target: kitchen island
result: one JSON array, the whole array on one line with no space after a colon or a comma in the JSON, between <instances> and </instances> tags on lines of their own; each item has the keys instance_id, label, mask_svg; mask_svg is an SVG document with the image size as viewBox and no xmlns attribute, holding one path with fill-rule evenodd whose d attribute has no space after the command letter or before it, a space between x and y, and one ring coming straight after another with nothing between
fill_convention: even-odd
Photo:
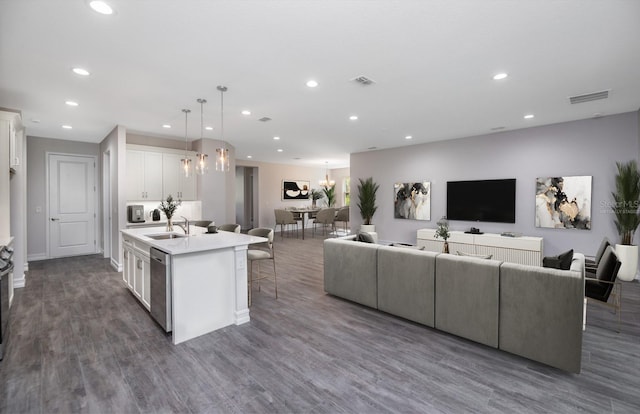
<instances>
[{"instance_id":1,"label":"kitchen island","mask_svg":"<svg viewBox=\"0 0 640 414\"><path fill-rule=\"evenodd\" d=\"M172 233L174 238L166 238L169 234L157 228L122 229L124 267L123 278L128 287L148 310L154 306L151 293L150 278L149 249L155 248L169 255L167 266L170 276L170 292L172 328L172 342L177 344L232 324L239 325L250 321L247 293L247 250L249 244L264 242L265 238L221 231L214 234L199 233L186 236L177 232Z\"/></svg>"}]
</instances>

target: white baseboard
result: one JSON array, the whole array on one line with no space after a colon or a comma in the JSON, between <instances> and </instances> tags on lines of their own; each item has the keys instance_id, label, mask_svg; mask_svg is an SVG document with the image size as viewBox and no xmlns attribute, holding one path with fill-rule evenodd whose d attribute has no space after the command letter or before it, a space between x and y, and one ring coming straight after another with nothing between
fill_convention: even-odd
<instances>
[{"instance_id":1,"label":"white baseboard","mask_svg":"<svg viewBox=\"0 0 640 414\"><path fill-rule=\"evenodd\" d=\"M122 265L114 260L112 257L110 263L113 268L118 272L122 272L123 270Z\"/></svg>"},{"instance_id":2,"label":"white baseboard","mask_svg":"<svg viewBox=\"0 0 640 414\"><path fill-rule=\"evenodd\" d=\"M24 268L23 268L25 272L28 272L29 270L29 263L27 262L24 263Z\"/></svg>"},{"instance_id":3,"label":"white baseboard","mask_svg":"<svg viewBox=\"0 0 640 414\"><path fill-rule=\"evenodd\" d=\"M47 253L41 253L37 254L31 254L27 255L27 260L30 261L37 261L49 259L48 258L46 254Z\"/></svg>"},{"instance_id":4,"label":"white baseboard","mask_svg":"<svg viewBox=\"0 0 640 414\"><path fill-rule=\"evenodd\" d=\"M24 273L23 273L19 275L14 273L13 278L13 287L16 288L22 288L25 286L26 282L26 278Z\"/></svg>"}]
</instances>

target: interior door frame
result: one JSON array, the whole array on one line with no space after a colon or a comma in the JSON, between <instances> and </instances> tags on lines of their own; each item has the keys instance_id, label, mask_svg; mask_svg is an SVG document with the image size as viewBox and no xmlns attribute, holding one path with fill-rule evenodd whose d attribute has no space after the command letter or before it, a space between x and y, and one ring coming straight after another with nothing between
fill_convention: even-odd
<instances>
[{"instance_id":1,"label":"interior door frame","mask_svg":"<svg viewBox=\"0 0 640 414\"><path fill-rule=\"evenodd\" d=\"M111 234L111 216L112 212L111 199L111 163L110 165L111 154L109 150L105 150L102 155L102 184L103 204L102 208L103 234L103 258L110 258L112 249Z\"/></svg>"},{"instance_id":2,"label":"interior door frame","mask_svg":"<svg viewBox=\"0 0 640 414\"><path fill-rule=\"evenodd\" d=\"M90 159L92 159L94 164L94 182L93 184L96 189L94 192L94 234L95 240L98 240L99 233L98 230L98 222L97 217L99 212L97 184L98 177L97 170L97 158L95 155L53 152L46 151L45 156L46 163L45 168L45 188L46 222L45 227L46 249L46 258L51 259L50 248L50 227L51 223L50 216L50 176L49 172L50 168L51 156L59 156L80 157ZM98 248L97 243L94 246L94 253L98 253Z\"/></svg>"}]
</instances>

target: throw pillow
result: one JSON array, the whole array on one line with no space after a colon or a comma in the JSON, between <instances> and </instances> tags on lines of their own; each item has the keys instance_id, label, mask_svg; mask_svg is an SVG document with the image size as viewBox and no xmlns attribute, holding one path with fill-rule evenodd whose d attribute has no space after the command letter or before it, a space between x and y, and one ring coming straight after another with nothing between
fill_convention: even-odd
<instances>
[{"instance_id":1,"label":"throw pillow","mask_svg":"<svg viewBox=\"0 0 640 414\"><path fill-rule=\"evenodd\" d=\"M555 256L543 257L543 267L560 269L563 270L570 270L571 264L573 257L573 249Z\"/></svg>"},{"instance_id":2,"label":"throw pillow","mask_svg":"<svg viewBox=\"0 0 640 414\"><path fill-rule=\"evenodd\" d=\"M457 250L457 255L462 256L474 257L484 259L492 259L492 254L475 254L458 251Z\"/></svg>"},{"instance_id":3,"label":"throw pillow","mask_svg":"<svg viewBox=\"0 0 640 414\"><path fill-rule=\"evenodd\" d=\"M373 236L367 232L360 232L358 235L357 240L362 242L369 243L375 243Z\"/></svg>"}]
</instances>

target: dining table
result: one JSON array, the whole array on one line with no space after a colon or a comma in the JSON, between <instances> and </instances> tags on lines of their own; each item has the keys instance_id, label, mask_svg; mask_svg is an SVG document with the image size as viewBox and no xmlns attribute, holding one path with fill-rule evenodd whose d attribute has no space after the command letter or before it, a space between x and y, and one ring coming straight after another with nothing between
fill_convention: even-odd
<instances>
[{"instance_id":1,"label":"dining table","mask_svg":"<svg viewBox=\"0 0 640 414\"><path fill-rule=\"evenodd\" d=\"M292 208L288 209L289 212L302 214L301 215L302 229L302 238L304 241L305 218L305 214L307 217L307 221L309 218L309 214L312 213L316 213L321 210L319 209L321 208L315 208L311 207L307 208L305 207L301 207L303 208Z\"/></svg>"}]
</instances>

